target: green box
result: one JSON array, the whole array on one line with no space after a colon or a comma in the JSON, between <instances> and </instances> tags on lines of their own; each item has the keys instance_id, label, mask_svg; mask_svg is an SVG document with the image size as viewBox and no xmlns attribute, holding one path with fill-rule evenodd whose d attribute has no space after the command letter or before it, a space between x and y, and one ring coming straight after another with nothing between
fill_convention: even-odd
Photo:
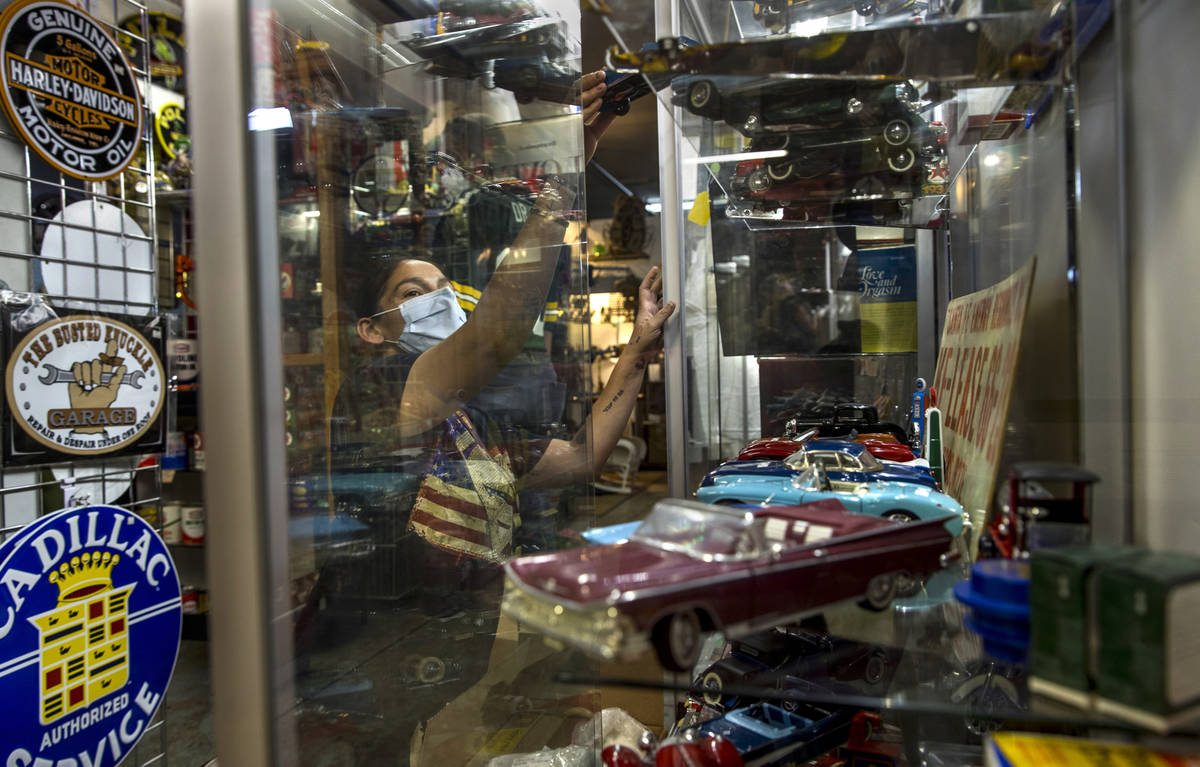
<instances>
[{"instance_id":1,"label":"green box","mask_svg":"<svg viewBox=\"0 0 1200 767\"><path fill-rule=\"evenodd\" d=\"M1104 565L1136 556L1144 551L1132 546L1116 545L1080 545L1038 550L1031 556L1031 643L1030 658L1032 669L1031 689L1082 707L1090 706L1090 694L1094 687L1097 662L1095 641L1097 616L1095 608L1096 574Z\"/></svg>"},{"instance_id":2,"label":"green box","mask_svg":"<svg viewBox=\"0 0 1200 767\"><path fill-rule=\"evenodd\" d=\"M1099 653L1096 680L1096 709L1160 731L1167 731L1200 713L1200 589L1200 556L1164 552L1147 554L1105 565L1098 574L1097 604Z\"/></svg>"}]
</instances>

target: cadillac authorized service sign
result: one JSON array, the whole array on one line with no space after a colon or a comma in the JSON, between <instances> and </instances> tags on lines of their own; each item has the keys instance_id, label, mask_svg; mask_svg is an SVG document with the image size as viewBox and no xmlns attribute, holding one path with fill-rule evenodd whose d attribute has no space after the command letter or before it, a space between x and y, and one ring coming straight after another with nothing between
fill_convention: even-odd
<instances>
[{"instance_id":1,"label":"cadillac authorized service sign","mask_svg":"<svg viewBox=\"0 0 1200 767\"><path fill-rule=\"evenodd\" d=\"M180 587L174 564L162 539L141 517L125 509L108 505L62 510L36 521L0 546L0 690L0 718L5 736L0 746L0 764L12 766L116 765L132 750L146 730L167 689L178 653L182 618Z\"/></svg>"},{"instance_id":2,"label":"cadillac authorized service sign","mask_svg":"<svg viewBox=\"0 0 1200 767\"><path fill-rule=\"evenodd\" d=\"M133 444L155 424L163 405L165 389L163 364L152 343L127 324L100 315L74 315L43 323L26 334L13 346L6 370L6 393L11 423L41 445L53 451L78 456L101 455L115 452Z\"/></svg>"},{"instance_id":3,"label":"cadillac authorized service sign","mask_svg":"<svg viewBox=\"0 0 1200 767\"><path fill-rule=\"evenodd\" d=\"M117 175L133 160L141 133L142 105L133 72L120 46L95 19L71 5L57 0L17 0L0 15L0 50L3 56L3 107L7 117L39 155L63 173L86 180L103 180Z\"/></svg>"}]
</instances>

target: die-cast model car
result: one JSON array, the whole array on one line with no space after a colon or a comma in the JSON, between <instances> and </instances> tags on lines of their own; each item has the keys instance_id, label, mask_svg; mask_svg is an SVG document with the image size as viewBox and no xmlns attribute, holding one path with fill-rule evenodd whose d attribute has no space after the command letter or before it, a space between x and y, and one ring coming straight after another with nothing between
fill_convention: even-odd
<instances>
[{"instance_id":1,"label":"die-cast model car","mask_svg":"<svg viewBox=\"0 0 1200 767\"><path fill-rule=\"evenodd\" d=\"M843 440L821 439L802 443L796 451L781 461L732 461L722 464L707 475L701 487L718 483L729 477L779 477L790 478L815 464L820 464L834 488L853 487L863 483L890 482L915 483L936 489L937 483L927 469L890 463L886 465L877 459L860 443Z\"/></svg>"},{"instance_id":2,"label":"die-cast model car","mask_svg":"<svg viewBox=\"0 0 1200 767\"><path fill-rule=\"evenodd\" d=\"M800 137L804 133L820 133L830 142L839 135L844 139L886 138L893 147L908 144L913 124L925 123L916 112L919 104L918 93L910 83L852 84L837 80L801 80L772 77L750 77L734 75L684 75L672 79L673 102L700 116L725 122L749 138L768 137L776 139L778 146L757 148L784 148L789 142L783 138L791 135L790 143L804 144Z\"/></svg>"},{"instance_id":3,"label":"die-cast model car","mask_svg":"<svg viewBox=\"0 0 1200 767\"><path fill-rule=\"evenodd\" d=\"M842 504L827 498L820 502L801 506L734 509L682 500L661 500L629 541L514 558L506 564L507 580L502 608L518 621L560 641L606 659L634 656L653 645L666 669L690 670L699 655L703 631L719 630L732 639L819 612L833 604L853 599L876 611L888 608L902 578L920 578L941 568L949 555L948 517L906 524L846 512Z\"/></svg>"},{"instance_id":4,"label":"die-cast model car","mask_svg":"<svg viewBox=\"0 0 1200 767\"><path fill-rule=\"evenodd\" d=\"M758 701L751 691L758 690L774 696L780 683L792 677L844 688L857 695L875 696L883 692L894 675L901 653L900 649L864 643L803 628L778 628L752 635L731 643L729 655L715 662L697 676L697 685L702 691L703 702L720 710L736 708Z\"/></svg>"},{"instance_id":5,"label":"die-cast model car","mask_svg":"<svg viewBox=\"0 0 1200 767\"><path fill-rule=\"evenodd\" d=\"M849 735L850 723L857 710L852 707L799 703L791 710L766 702L761 702L729 711L722 716L697 725L693 731L706 736L719 736L733 744L737 749L746 767L768 767L772 765L797 764L830 750L845 742Z\"/></svg>"},{"instance_id":6,"label":"die-cast model car","mask_svg":"<svg viewBox=\"0 0 1200 767\"><path fill-rule=\"evenodd\" d=\"M855 11L861 16L870 17L876 14L885 15L916 9L918 0L760 0L754 3L754 17L772 32L780 32L786 29L792 15L803 15L808 18L831 15Z\"/></svg>"},{"instance_id":7,"label":"die-cast model car","mask_svg":"<svg viewBox=\"0 0 1200 767\"><path fill-rule=\"evenodd\" d=\"M956 536L963 530L964 521L962 505L949 496L923 485L907 482L844 483L839 491L833 488L820 464L809 468L794 471L789 474L740 472L733 468L719 474L709 473L696 493L699 500L711 503L734 504L774 504L785 505L832 499L837 501L850 511L897 521L913 521L937 518L944 520L948 531ZM730 467L752 467L757 463L780 463L776 462L744 462Z\"/></svg>"}]
</instances>

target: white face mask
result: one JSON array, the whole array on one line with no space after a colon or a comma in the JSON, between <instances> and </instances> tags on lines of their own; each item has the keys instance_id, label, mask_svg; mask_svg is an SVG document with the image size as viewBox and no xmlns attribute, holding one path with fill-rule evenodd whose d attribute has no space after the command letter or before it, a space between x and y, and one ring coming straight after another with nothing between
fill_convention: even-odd
<instances>
[{"instance_id":1,"label":"white face mask","mask_svg":"<svg viewBox=\"0 0 1200 767\"><path fill-rule=\"evenodd\" d=\"M466 314L459 305L454 291L448 286L411 299L393 308L374 314L373 318L399 309L405 325L398 339L388 341L406 351L419 354L431 348L452 334L466 322Z\"/></svg>"}]
</instances>

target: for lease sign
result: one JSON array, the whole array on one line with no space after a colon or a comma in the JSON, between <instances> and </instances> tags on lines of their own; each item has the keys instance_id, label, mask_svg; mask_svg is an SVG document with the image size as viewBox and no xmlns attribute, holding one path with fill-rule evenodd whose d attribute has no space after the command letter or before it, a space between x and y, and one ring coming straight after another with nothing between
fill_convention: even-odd
<instances>
[{"instance_id":1,"label":"for lease sign","mask_svg":"<svg viewBox=\"0 0 1200 767\"><path fill-rule=\"evenodd\" d=\"M980 523L989 504L999 460L1019 349L1019 344L1035 268L1035 259L1031 258L1026 264L1004 281L981 291L954 300L948 306L934 382L938 406L943 414L943 451L945 470L944 490L961 503Z\"/></svg>"}]
</instances>

